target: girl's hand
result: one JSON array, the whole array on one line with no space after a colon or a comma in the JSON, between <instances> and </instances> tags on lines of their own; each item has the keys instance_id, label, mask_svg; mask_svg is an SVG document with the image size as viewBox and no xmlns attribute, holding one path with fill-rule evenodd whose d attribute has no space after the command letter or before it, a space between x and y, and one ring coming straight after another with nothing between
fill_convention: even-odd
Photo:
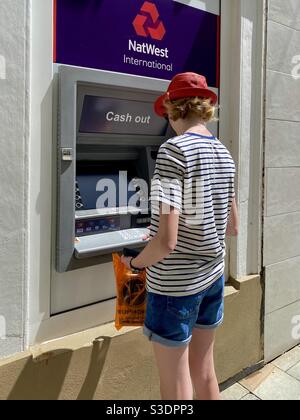
<instances>
[{"instance_id":1,"label":"girl's hand","mask_svg":"<svg viewBox=\"0 0 300 420\"><path fill-rule=\"evenodd\" d=\"M134 258L132 257L126 257L123 255L122 254L121 261L128 269L131 269L130 265L130 261Z\"/></svg>"},{"instance_id":2,"label":"girl's hand","mask_svg":"<svg viewBox=\"0 0 300 420\"><path fill-rule=\"evenodd\" d=\"M150 231L151 227L150 225L147 229L149 230L149 234L145 235L142 237L143 241L145 241L145 242L150 240L151 238Z\"/></svg>"}]
</instances>

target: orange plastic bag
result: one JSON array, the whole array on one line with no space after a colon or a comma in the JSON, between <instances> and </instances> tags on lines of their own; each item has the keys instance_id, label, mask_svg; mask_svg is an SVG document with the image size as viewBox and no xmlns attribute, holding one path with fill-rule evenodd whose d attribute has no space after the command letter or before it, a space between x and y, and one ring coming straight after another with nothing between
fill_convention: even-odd
<instances>
[{"instance_id":1,"label":"orange plastic bag","mask_svg":"<svg viewBox=\"0 0 300 420\"><path fill-rule=\"evenodd\" d=\"M117 298L116 309L115 326L118 331L123 327L127 326L134 327L143 326L145 317L146 307L146 269L136 275L121 262L121 257L117 254L113 254L113 262L116 280Z\"/></svg>"}]
</instances>

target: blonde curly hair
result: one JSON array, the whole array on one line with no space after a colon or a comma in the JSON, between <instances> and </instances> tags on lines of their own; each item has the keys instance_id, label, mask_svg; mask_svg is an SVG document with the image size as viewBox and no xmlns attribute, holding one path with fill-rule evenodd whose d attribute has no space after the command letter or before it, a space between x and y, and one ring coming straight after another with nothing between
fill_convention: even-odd
<instances>
[{"instance_id":1,"label":"blonde curly hair","mask_svg":"<svg viewBox=\"0 0 300 420\"><path fill-rule=\"evenodd\" d=\"M216 121L215 115L216 107L212 105L211 99L205 99L198 97L187 97L182 99L172 100L167 99L164 104L170 116L173 121L177 121L179 119L185 119L191 117L197 117L205 123Z\"/></svg>"}]
</instances>

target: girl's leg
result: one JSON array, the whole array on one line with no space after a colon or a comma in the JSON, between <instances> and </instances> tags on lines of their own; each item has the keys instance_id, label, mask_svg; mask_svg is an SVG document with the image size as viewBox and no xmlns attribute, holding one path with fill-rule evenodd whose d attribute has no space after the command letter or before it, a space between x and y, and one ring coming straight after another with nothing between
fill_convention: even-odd
<instances>
[{"instance_id":1,"label":"girl's leg","mask_svg":"<svg viewBox=\"0 0 300 420\"><path fill-rule=\"evenodd\" d=\"M193 400L193 390L189 366L189 351L188 346L176 348L168 347L153 342L153 346L160 377L160 387L162 400Z\"/></svg>"},{"instance_id":2,"label":"girl's leg","mask_svg":"<svg viewBox=\"0 0 300 420\"><path fill-rule=\"evenodd\" d=\"M217 379L214 366L214 352L215 330L194 329L193 332L192 340L189 347L189 358L190 372L196 395L197 400L220 400L220 393Z\"/></svg>"}]
</instances>

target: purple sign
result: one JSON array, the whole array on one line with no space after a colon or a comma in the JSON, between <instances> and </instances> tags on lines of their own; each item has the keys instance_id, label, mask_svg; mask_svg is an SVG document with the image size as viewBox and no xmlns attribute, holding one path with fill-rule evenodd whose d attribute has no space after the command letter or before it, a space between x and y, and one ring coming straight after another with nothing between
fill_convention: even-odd
<instances>
[{"instance_id":1,"label":"purple sign","mask_svg":"<svg viewBox=\"0 0 300 420\"><path fill-rule=\"evenodd\" d=\"M170 80L177 73L191 71L206 75L210 87L219 87L219 63L220 19L217 15L170 0L59 0L55 0L55 28L54 59L56 63L106 70Z\"/></svg>"}]
</instances>

